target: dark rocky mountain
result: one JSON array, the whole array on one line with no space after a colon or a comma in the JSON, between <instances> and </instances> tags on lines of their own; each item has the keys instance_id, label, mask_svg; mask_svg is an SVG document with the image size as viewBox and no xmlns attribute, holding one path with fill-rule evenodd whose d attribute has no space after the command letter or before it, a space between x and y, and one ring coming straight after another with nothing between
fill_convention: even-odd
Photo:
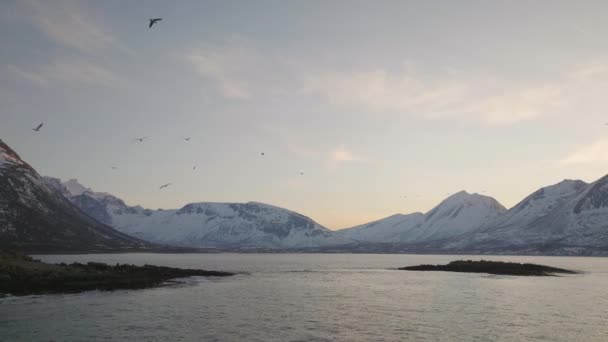
<instances>
[{"instance_id":1,"label":"dark rocky mountain","mask_svg":"<svg viewBox=\"0 0 608 342\"><path fill-rule=\"evenodd\" d=\"M0 247L18 249L28 252L83 252L128 250L152 247L151 245L122 233L88 216L69 201L43 178L14 151L0 139Z\"/></svg>"}]
</instances>

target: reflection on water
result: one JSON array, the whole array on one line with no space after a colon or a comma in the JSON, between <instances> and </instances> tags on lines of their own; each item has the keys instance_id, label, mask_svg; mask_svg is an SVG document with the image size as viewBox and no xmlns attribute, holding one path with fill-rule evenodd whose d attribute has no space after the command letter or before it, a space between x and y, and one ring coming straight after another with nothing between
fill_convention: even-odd
<instances>
[{"instance_id":1,"label":"reflection on water","mask_svg":"<svg viewBox=\"0 0 608 342\"><path fill-rule=\"evenodd\" d=\"M410 272L389 270L393 268L424 263L443 263L467 257L456 256L317 254L116 254L112 255L84 255L40 256L45 262L95 261L161 265L247 272L230 278L191 278L181 285L153 289L59 295L0 298L0 340L5 341L255 341L401 341L405 340L456 341L510 341L533 340L566 341L605 341L608 330L608 259L564 257L482 257L486 259L531 262L585 271L579 275L559 277L518 277L436 272Z\"/></svg>"}]
</instances>

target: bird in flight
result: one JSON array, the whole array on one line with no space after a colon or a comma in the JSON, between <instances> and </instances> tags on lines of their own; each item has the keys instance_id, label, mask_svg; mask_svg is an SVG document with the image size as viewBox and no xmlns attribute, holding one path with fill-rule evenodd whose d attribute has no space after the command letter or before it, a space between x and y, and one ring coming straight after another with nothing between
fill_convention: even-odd
<instances>
[{"instance_id":1,"label":"bird in flight","mask_svg":"<svg viewBox=\"0 0 608 342\"><path fill-rule=\"evenodd\" d=\"M184 140L186 141L190 141L191 137L185 137Z\"/></svg>"},{"instance_id":2,"label":"bird in flight","mask_svg":"<svg viewBox=\"0 0 608 342\"><path fill-rule=\"evenodd\" d=\"M115 170L118 168L115 166L110 167L113 169L111 170Z\"/></svg>"},{"instance_id":3,"label":"bird in flight","mask_svg":"<svg viewBox=\"0 0 608 342\"><path fill-rule=\"evenodd\" d=\"M260 154L263 156L266 154L263 152Z\"/></svg>"},{"instance_id":4,"label":"bird in flight","mask_svg":"<svg viewBox=\"0 0 608 342\"><path fill-rule=\"evenodd\" d=\"M193 166L193 170L196 170L197 166L195 166L197 165Z\"/></svg>"},{"instance_id":5,"label":"bird in flight","mask_svg":"<svg viewBox=\"0 0 608 342\"><path fill-rule=\"evenodd\" d=\"M304 175L304 172L300 172L300 175Z\"/></svg>"},{"instance_id":6,"label":"bird in flight","mask_svg":"<svg viewBox=\"0 0 608 342\"><path fill-rule=\"evenodd\" d=\"M161 185L159 189L167 188L167 187L171 185L171 183L166 183L168 184Z\"/></svg>"},{"instance_id":7,"label":"bird in flight","mask_svg":"<svg viewBox=\"0 0 608 342\"><path fill-rule=\"evenodd\" d=\"M134 142L140 142L140 143L147 139L148 139L147 135L146 137L136 138L135 137Z\"/></svg>"},{"instance_id":8,"label":"bird in flight","mask_svg":"<svg viewBox=\"0 0 608 342\"><path fill-rule=\"evenodd\" d=\"M33 128L34 131L39 132L43 125L43 123L41 123L35 128Z\"/></svg>"},{"instance_id":9,"label":"bird in flight","mask_svg":"<svg viewBox=\"0 0 608 342\"><path fill-rule=\"evenodd\" d=\"M153 19L149 19L149 28L150 28L158 22L162 20L162 18L151 18Z\"/></svg>"}]
</instances>

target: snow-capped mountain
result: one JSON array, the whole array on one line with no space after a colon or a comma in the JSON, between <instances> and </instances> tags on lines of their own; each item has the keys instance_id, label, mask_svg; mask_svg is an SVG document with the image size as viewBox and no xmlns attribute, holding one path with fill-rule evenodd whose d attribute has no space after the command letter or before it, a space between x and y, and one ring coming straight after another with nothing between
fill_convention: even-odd
<instances>
[{"instance_id":1,"label":"snow-capped mountain","mask_svg":"<svg viewBox=\"0 0 608 342\"><path fill-rule=\"evenodd\" d=\"M401 242L405 233L420 225L424 222L424 214L420 213L405 214L398 214L382 219L361 225L336 231L338 235L358 241L373 242Z\"/></svg>"},{"instance_id":2,"label":"snow-capped mountain","mask_svg":"<svg viewBox=\"0 0 608 342\"><path fill-rule=\"evenodd\" d=\"M566 180L554 185L539 189L512 208L500 217L487 223L477 231L446 243L445 248L484 251L515 251L525 249L532 249L555 253L562 251L591 248L608 250L608 175L591 184L578 180Z\"/></svg>"},{"instance_id":3,"label":"snow-capped mountain","mask_svg":"<svg viewBox=\"0 0 608 342\"><path fill-rule=\"evenodd\" d=\"M336 233L340 235L361 241L370 242L388 242L393 243L400 242L415 243L449 238L470 232L475 230L485 223L498 217L507 210L493 198L477 194L472 194L462 191L447 198L434 208L425 214L417 213L406 215L396 215L377 221L360 226L341 230Z\"/></svg>"},{"instance_id":4,"label":"snow-capped mountain","mask_svg":"<svg viewBox=\"0 0 608 342\"><path fill-rule=\"evenodd\" d=\"M337 245L352 242L345 238L337 236L330 230L320 225L307 217L292 211L266 204L254 202L242 203L191 203L179 209L167 210L155 210L145 209L140 206L128 206L120 199L110 194L95 192L81 185L75 179L62 183L59 179L48 178L48 182L61 192L73 203L92 217L113 227L122 232L148 241L176 246L199 247L223 247L288 248L301 248Z\"/></svg>"},{"instance_id":5,"label":"snow-capped mountain","mask_svg":"<svg viewBox=\"0 0 608 342\"><path fill-rule=\"evenodd\" d=\"M130 237L92 219L67 200L44 180L34 169L20 158L10 147L0 140L0 247L16 248L31 252L84 251L97 251L138 248L150 246L141 240Z\"/></svg>"}]
</instances>

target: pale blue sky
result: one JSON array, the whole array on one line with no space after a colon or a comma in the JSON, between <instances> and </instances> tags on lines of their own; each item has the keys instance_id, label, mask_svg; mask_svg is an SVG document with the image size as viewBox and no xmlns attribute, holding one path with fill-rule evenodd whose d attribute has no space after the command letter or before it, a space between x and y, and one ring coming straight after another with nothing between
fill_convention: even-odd
<instances>
[{"instance_id":1,"label":"pale blue sky","mask_svg":"<svg viewBox=\"0 0 608 342\"><path fill-rule=\"evenodd\" d=\"M77 179L96 190L114 193L130 203L152 208L176 208L195 201L260 201L302 212L334 230L397 213L427 211L450 193L462 190L487 193L509 207L539 187L570 178L592 181L608 173L608 42L608 2L600 1L287 1L2 1L0 5L0 136L44 175ZM161 17L165 19L152 29L147 29L147 18ZM151 136L143 145L131 142L138 136ZM40 122L46 123L39 134L30 130ZM169 181L175 185L160 192L157 187Z\"/></svg>"}]
</instances>

